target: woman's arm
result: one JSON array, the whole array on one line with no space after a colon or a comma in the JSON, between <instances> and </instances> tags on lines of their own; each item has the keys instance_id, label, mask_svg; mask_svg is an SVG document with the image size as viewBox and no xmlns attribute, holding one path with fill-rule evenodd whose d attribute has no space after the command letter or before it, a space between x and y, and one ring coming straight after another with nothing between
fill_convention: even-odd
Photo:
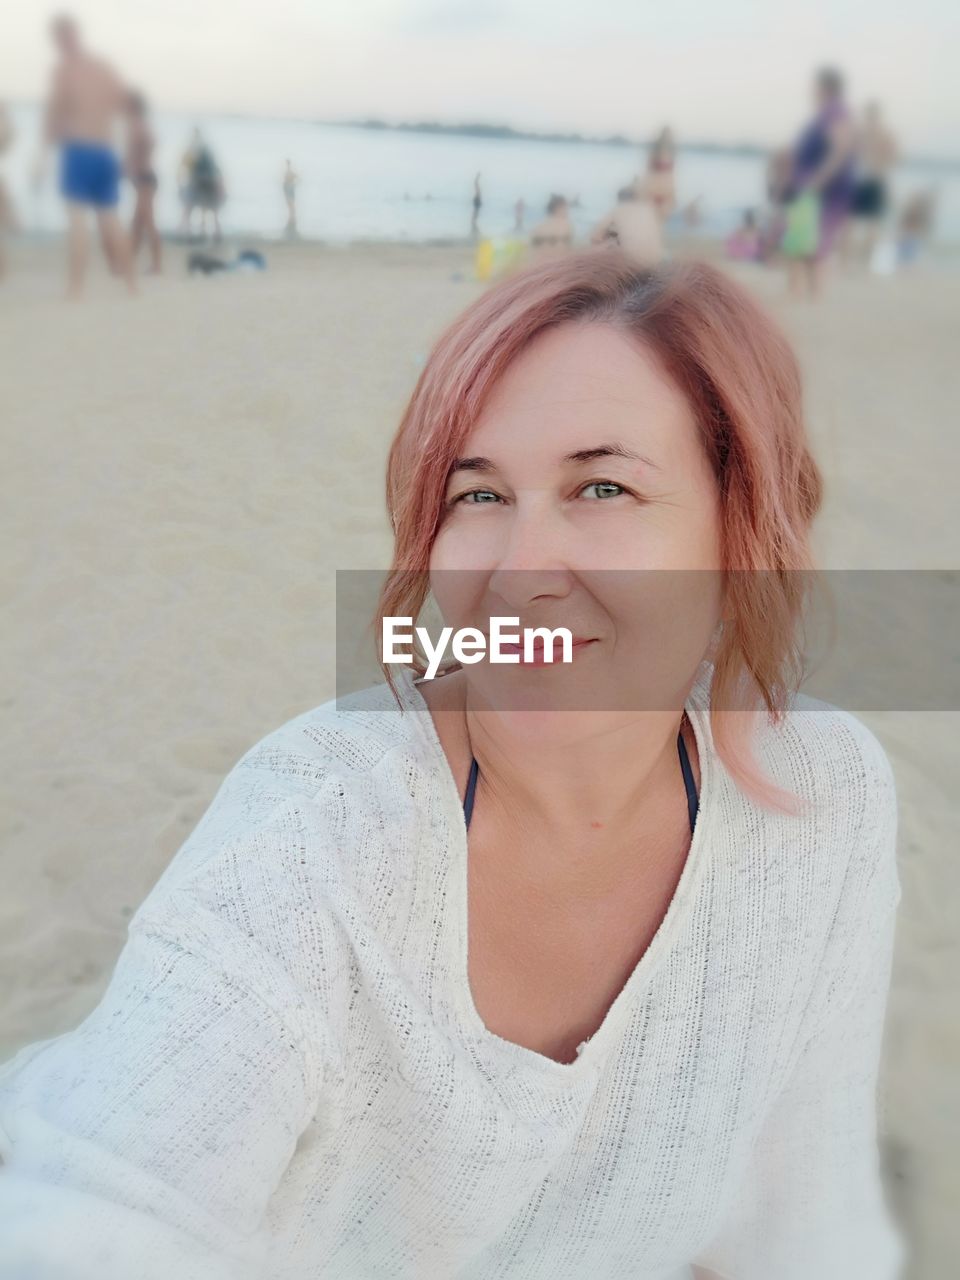
<instances>
[{"instance_id":1,"label":"woman's arm","mask_svg":"<svg viewBox=\"0 0 960 1280\"><path fill-rule=\"evenodd\" d=\"M770 1112L744 1180L733 1199L724 1228L697 1262L735 1280L849 1280L898 1280L905 1248L888 1212L881 1183L877 1139L876 1092L882 1028L894 934L893 916L882 923L860 985L851 993L850 1001L804 1050L790 1080Z\"/></svg>"},{"instance_id":2,"label":"woman's arm","mask_svg":"<svg viewBox=\"0 0 960 1280\"><path fill-rule=\"evenodd\" d=\"M64 1036L27 1048L0 1069L0 1279L12 1280L240 1280L260 1276L266 1243L259 1230L266 1206L318 1104L324 1069L301 997L279 963L236 925L206 909L187 889L174 889L158 910L138 913L102 1001L79 1027Z\"/></svg>"},{"instance_id":3,"label":"woman's arm","mask_svg":"<svg viewBox=\"0 0 960 1280\"><path fill-rule=\"evenodd\" d=\"M866 802L873 849L855 859L859 866L872 868L866 881L852 878L830 937L836 956L812 1005L814 1017L788 1079L767 1113L746 1170L731 1195L721 1230L695 1262L733 1280L899 1280L906 1246L887 1208L880 1174L876 1098L882 1040L890 980L900 888L896 865L896 800L890 763L876 753Z\"/></svg>"}]
</instances>

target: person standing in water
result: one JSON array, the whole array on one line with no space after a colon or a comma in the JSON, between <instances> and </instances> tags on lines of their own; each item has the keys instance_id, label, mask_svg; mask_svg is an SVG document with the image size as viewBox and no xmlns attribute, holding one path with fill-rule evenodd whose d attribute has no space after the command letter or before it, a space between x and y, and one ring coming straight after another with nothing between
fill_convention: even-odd
<instances>
[{"instance_id":1,"label":"person standing in water","mask_svg":"<svg viewBox=\"0 0 960 1280\"><path fill-rule=\"evenodd\" d=\"M107 63L84 49L76 22L69 15L59 15L51 24L51 37L60 56L53 75L46 108L44 130L45 143L60 146L60 188L68 209L68 297L77 298L82 294L88 258L88 211L95 213L103 249L111 268L123 277L131 294L136 292L130 244L118 217L120 165L114 150L112 135L115 118L126 109L128 94L117 74Z\"/></svg>"},{"instance_id":2,"label":"person standing in water","mask_svg":"<svg viewBox=\"0 0 960 1280\"><path fill-rule=\"evenodd\" d=\"M288 237L295 238L298 234L296 202L296 192L299 181L299 176L294 170L289 157L286 161L282 187L288 214L285 233Z\"/></svg>"},{"instance_id":3,"label":"person standing in water","mask_svg":"<svg viewBox=\"0 0 960 1280\"><path fill-rule=\"evenodd\" d=\"M472 204L471 235L475 239L479 232L478 223L479 212L482 206L482 196L480 182L481 173L477 172L474 181L474 192Z\"/></svg>"},{"instance_id":4,"label":"person standing in water","mask_svg":"<svg viewBox=\"0 0 960 1280\"><path fill-rule=\"evenodd\" d=\"M850 210L854 187L854 158L855 136L850 113L845 100L844 78L838 70L828 67L816 73L814 85L816 109L812 119L800 134L793 149L789 199L794 207L801 197L817 197L816 224L811 244L794 253L784 246L789 258L789 286L795 296L802 295L805 284L810 296L818 296L821 290L824 265L842 232ZM788 237L790 213L788 205Z\"/></svg>"},{"instance_id":5,"label":"person standing in water","mask_svg":"<svg viewBox=\"0 0 960 1280\"><path fill-rule=\"evenodd\" d=\"M128 120L127 149L125 171L136 192L136 201L131 228L132 254L135 262L142 242L145 238L151 255L150 274L159 274L161 270L161 239L156 225L154 207L158 180L152 161L155 139L149 124L147 102L139 92L132 92L129 97L127 106Z\"/></svg>"}]
</instances>

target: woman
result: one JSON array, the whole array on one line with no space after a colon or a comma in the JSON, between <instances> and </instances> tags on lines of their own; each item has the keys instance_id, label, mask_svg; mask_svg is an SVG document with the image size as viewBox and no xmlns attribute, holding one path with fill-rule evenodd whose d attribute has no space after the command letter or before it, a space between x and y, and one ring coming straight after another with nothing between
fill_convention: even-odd
<instances>
[{"instance_id":1,"label":"woman","mask_svg":"<svg viewBox=\"0 0 960 1280\"><path fill-rule=\"evenodd\" d=\"M161 240L156 224L154 206L158 182L152 159L155 146L155 138L149 126L146 101L140 93L133 93L129 96L127 109L128 121L127 148L125 171L136 192L136 201L131 228L132 253L135 261L144 237L149 247L151 261L150 274L160 274L162 255Z\"/></svg>"},{"instance_id":2,"label":"woman","mask_svg":"<svg viewBox=\"0 0 960 1280\"><path fill-rule=\"evenodd\" d=\"M569 627L578 643L570 665L464 663L431 682L416 679L422 665L386 667L390 681L303 713L250 749L130 924L130 937L101 1006L72 1034L26 1048L0 1073L0 1132L8 1168L0 1183L0 1234L9 1258L69 1276L116 1277L582 1277L894 1280L900 1249L877 1180L874 1092L897 902L895 791L888 761L876 738L849 713L806 699L790 707L796 624L822 483L801 423L799 374L785 341L746 293L708 265L645 270L609 247L539 264L490 288L442 334L423 369L390 450L386 489L396 548L376 614L415 620L430 591L447 624L498 616ZM591 693L590 705L565 706L568 681Z\"/></svg>"},{"instance_id":3,"label":"woman","mask_svg":"<svg viewBox=\"0 0 960 1280\"><path fill-rule=\"evenodd\" d=\"M851 116L845 100L843 76L833 68L823 68L816 75L814 89L816 105L815 115L800 135L793 150L793 162L783 248L788 259L789 287L794 296L802 296L804 288L814 298L821 293L824 266L844 228L850 211L855 181L855 137ZM810 239L803 233L791 244L791 221L794 211L799 211L805 220L804 206L812 203L814 224Z\"/></svg>"}]
</instances>

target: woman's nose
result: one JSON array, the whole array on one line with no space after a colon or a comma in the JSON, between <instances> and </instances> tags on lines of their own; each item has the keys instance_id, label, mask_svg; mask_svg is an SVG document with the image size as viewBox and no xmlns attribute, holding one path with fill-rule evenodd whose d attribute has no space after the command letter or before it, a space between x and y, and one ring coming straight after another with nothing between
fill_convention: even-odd
<instances>
[{"instance_id":1,"label":"woman's nose","mask_svg":"<svg viewBox=\"0 0 960 1280\"><path fill-rule=\"evenodd\" d=\"M489 584L491 590L507 603L519 608L540 595L563 596L569 592L571 577L562 522L540 503L525 507L518 501L503 532L503 540L496 553Z\"/></svg>"}]
</instances>

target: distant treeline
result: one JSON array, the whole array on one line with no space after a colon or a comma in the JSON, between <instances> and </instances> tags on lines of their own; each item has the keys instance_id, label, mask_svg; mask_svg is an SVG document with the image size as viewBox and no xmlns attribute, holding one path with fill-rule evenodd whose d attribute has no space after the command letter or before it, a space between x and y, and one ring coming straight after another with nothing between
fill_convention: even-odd
<instances>
[{"instance_id":1,"label":"distant treeline","mask_svg":"<svg viewBox=\"0 0 960 1280\"><path fill-rule=\"evenodd\" d=\"M531 140L539 142L569 143L612 146L633 149L649 146L653 140L630 139L620 133L602 136L589 136L578 133L539 132L515 129L509 126L480 123L450 124L430 121L391 123L374 117L360 120L336 121L322 121L317 123L373 130L382 130L507 140ZM720 143L700 141L686 142L677 144L677 151L719 155L749 157L767 157L773 148L753 143ZM960 170L960 159L941 157L907 156L902 162L907 165L921 165L941 170L954 171Z\"/></svg>"},{"instance_id":2,"label":"distant treeline","mask_svg":"<svg viewBox=\"0 0 960 1280\"><path fill-rule=\"evenodd\" d=\"M633 149L649 145L647 141L640 141L618 134L599 136L588 136L578 133L540 132L515 129L509 126L479 123L450 124L435 122L405 122L393 124L376 118L338 122L345 126L373 130L384 130L499 139L614 146ZM681 150L757 156L766 155L768 149L754 144L722 144L685 142L677 148Z\"/></svg>"}]
</instances>

